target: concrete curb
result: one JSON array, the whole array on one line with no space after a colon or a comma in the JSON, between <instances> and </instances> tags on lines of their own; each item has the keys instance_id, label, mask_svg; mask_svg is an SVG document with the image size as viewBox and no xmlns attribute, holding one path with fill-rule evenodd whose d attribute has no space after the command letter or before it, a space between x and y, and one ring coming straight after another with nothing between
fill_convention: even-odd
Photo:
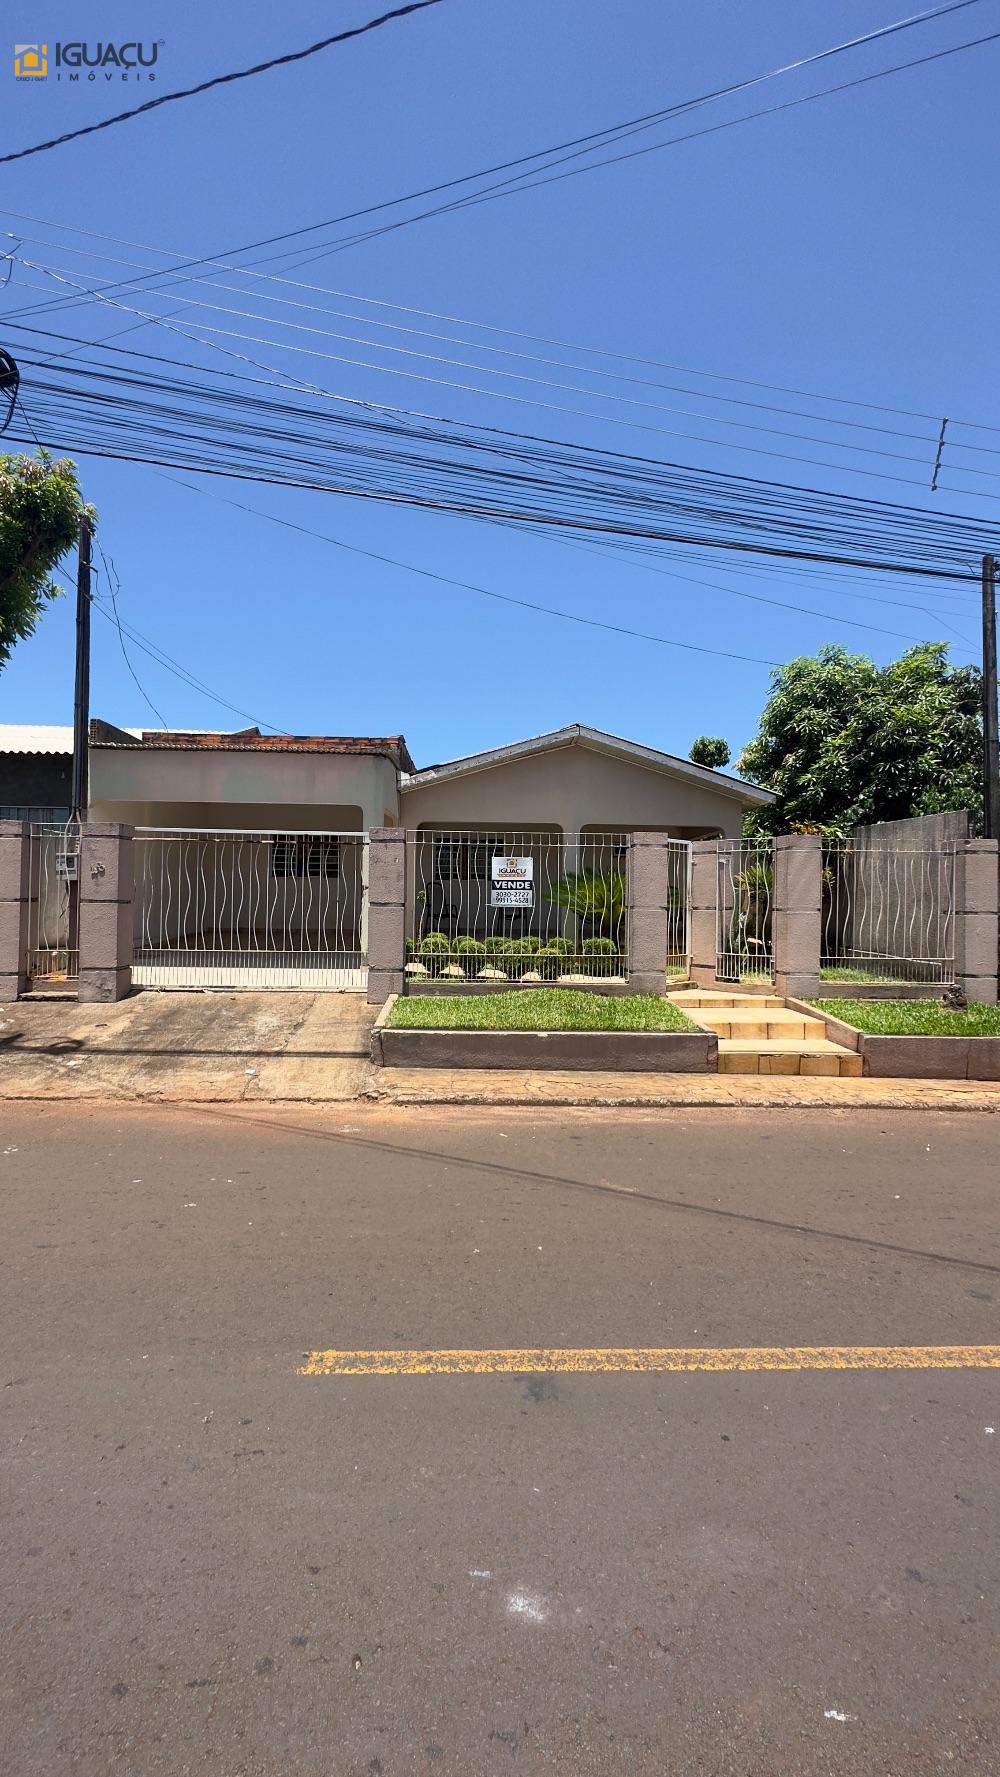
<instances>
[{"instance_id":1,"label":"concrete curb","mask_svg":"<svg viewBox=\"0 0 1000 1777\"><path fill-rule=\"evenodd\" d=\"M718 1064L718 1040L711 1032L535 1031L507 1031L387 1029L388 1003L372 1032L372 1059L376 1066L538 1071L563 1070L609 1073L716 1073Z\"/></svg>"},{"instance_id":2,"label":"concrete curb","mask_svg":"<svg viewBox=\"0 0 1000 1777\"><path fill-rule=\"evenodd\" d=\"M875 1034L862 1031L806 1002L788 999L788 1007L825 1019L829 1039L862 1053L865 1077L925 1080L964 1080L988 1082L1000 1080L1000 1036L952 1036Z\"/></svg>"}]
</instances>

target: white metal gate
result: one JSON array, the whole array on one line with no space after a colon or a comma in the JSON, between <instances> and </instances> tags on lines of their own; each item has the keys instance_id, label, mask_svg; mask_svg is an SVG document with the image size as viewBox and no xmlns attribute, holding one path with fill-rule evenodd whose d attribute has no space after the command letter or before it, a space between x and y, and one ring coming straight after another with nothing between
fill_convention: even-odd
<instances>
[{"instance_id":1,"label":"white metal gate","mask_svg":"<svg viewBox=\"0 0 1000 1777\"><path fill-rule=\"evenodd\" d=\"M365 833L297 832L275 833L235 830L136 829L133 981L148 987L362 991L367 985L368 841Z\"/></svg>"},{"instance_id":2,"label":"white metal gate","mask_svg":"<svg viewBox=\"0 0 1000 1777\"><path fill-rule=\"evenodd\" d=\"M80 834L79 825L31 823L29 830L28 881L28 930L25 969L29 989L75 989L78 983L79 965L77 905Z\"/></svg>"},{"instance_id":3,"label":"white metal gate","mask_svg":"<svg viewBox=\"0 0 1000 1777\"><path fill-rule=\"evenodd\" d=\"M772 943L773 841L769 836L718 841L716 921L717 953L716 970L719 980L737 983L743 980L773 979Z\"/></svg>"}]
</instances>

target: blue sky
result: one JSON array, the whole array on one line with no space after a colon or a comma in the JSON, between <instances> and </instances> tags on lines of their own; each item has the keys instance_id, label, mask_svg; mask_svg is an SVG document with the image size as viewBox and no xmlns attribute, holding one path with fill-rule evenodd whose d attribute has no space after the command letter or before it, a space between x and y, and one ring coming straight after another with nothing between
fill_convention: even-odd
<instances>
[{"instance_id":1,"label":"blue sky","mask_svg":"<svg viewBox=\"0 0 1000 1777\"><path fill-rule=\"evenodd\" d=\"M121 616L249 716L294 732L403 733L421 764L578 720L684 754L697 733L723 733L736 749L752 735L768 688L768 668L605 634L444 587L234 510L219 495L440 574L695 645L780 661L835 640L888 661L916 638L949 639L957 661L978 658L975 588L919 603L912 586L725 566L698 557L657 560L562 545L483 524L309 493L216 481L189 492L147 467L80 458L81 474L121 581ZM996 92L1000 43L627 163L396 231L288 275L339 291L698 370L987 423L997 420ZM356 208L655 108L788 61L903 16L898 0L735 7L720 0L619 0L613 10L592 0L445 0L445 4L314 58L0 169L0 207L45 219L45 226L0 215L24 256L92 282L129 272L83 250L167 265L170 260L59 230L61 222L188 255L207 254ZM573 393L573 415L540 410L546 390L419 359L429 383L288 352L263 302L241 304L269 317L267 362L346 394L698 464L1000 518L998 501L927 493L936 423L795 400L797 408L905 429L910 442L872 433L869 444L916 455L916 464L805 445L658 412L655 423L700 437L655 436L619 421L636 410ZM380 10L374 3L245 10L174 2L81 10L50 2L9 11L9 40L163 38L155 86L6 82L4 147L18 148L163 92L304 44ZM72 599L55 605L0 678L0 719L67 722L72 710ZM999 0L980 5L714 109L708 123L1000 28ZM691 399L607 381L608 392L830 436L821 425L707 401L711 391L782 404L784 396L625 365L627 373L691 389ZM92 712L117 722L154 724L107 621L94 621ZM169 724L238 727L238 719L132 649L134 671ZM91 340L128 322L93 303L52 324ZM542 356L546 348L385 310L395 321ZM42 301L46 274L16 266L0 305ZM815 618L691 584L687 575L828 613ZM734 449L737 441L843 463L840 473ZM151 324L128 343L182 357L188 343ZM528 397L512 401L443 385L461 380ZM414 344L443 358L465 352L421 337ZM318 339L317 350L371 357L354 346ZM261 323L201 317L260 335ZM871 633L832 620L840 615L896 634ZM951 460L1000 469L1000 459L969 455ZM190 289L204 301L233 302L218 290ZM524 363L524 374L581 378ZM956 434L1000 448L1000 434ZM205 345L205 367L227 362Z\"/></svg>"}]
</instances>

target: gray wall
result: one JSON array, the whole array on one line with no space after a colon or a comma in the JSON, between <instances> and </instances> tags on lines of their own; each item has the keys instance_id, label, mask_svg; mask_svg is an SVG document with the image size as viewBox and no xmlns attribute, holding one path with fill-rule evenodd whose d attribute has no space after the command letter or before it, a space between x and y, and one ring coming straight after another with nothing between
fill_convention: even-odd
<instances>
[{"instance_id":1,"label":"gray wall","mask_svg":"<svg viewBox=\"0 0 1000 1777\"><path fill-rule=\"evenodd\" d=\"M971 837L971 816L965 809L871 824L857 828L851 837L859 847L888 848L900 846L931 850L944 846L963 843Z\"/></svg>"}]
</instances>

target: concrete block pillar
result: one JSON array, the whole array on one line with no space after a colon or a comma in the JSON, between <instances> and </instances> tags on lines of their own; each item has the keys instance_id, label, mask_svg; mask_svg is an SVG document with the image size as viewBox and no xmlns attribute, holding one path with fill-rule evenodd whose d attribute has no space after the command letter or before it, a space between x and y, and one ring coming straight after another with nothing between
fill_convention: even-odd
<instances>
[{"instance_id":1,"label":"concrete block pillar","mask_svg":"<svg viewBox=\"0 0 1000 1777\"><path fill-rule=\"evenodd\" d=\"M786 835L774 839L771 932L774 984L777 994L814 997L819 990L822 894L822 839L820 835Z\"/></svg>"},{"instance_id":2,"label":"concrete block pillar","mask_svg":"<svg viewBox=\"0 0 1000 1777\"><path fill-rule=\"evenodd\" d=\"M998 994L998 867L998 842L994 840L972 840L958 846L956 856L955 901L955 979L970 1001L996 1005Z\"/></svg>"},{"instance_id":3,"label":"concrete block pillar","mask_svg":"<svg viewBox=\"0 0 1000 1777\"><path fill-rule=\"evenodd\" d=\"M667 949L668 851L666 834L652 832L637 832L632 835L629 850L629 984L631 992L661 995L665 992Z\"/></svg>"},{"instance_id":4,"label":"concrete block pillar","mask_svg":"<svg viewBox=\"0 0 1000 1777\"><path fill-rule=\"evenodd\" d=\"M376 828L371 830L369 841L368 974L368 1003L381 1005L391 993L401 993L404 981L405 953L406 835L403 828Z\"/></svg>"},{"instance_id":5,"label":"concrete block pillar","mask_svg":"<svg viewBox=\"0 0 1000 1777\"><path fill-rule=\"evenodd\" d=\"M124 998L131 990L133 941L134 850L133 828L115 823L87 823L82 829L80 850L78 896L79 924L79 998L81 1002L112 1002Z\"/></svg>"},{"instance_id":6,"label":"concrete block pillar","mask_svg":"<svg viewBox=\"0 0 1000 1777\"><path fill-rule=\"evenodd\" d=\"M28 823L23 821L0 821L0 1004L17 1000L27 986L29 835Z\"/></svg>"},{"instance_id":7,"label":"concrete block pillar","mask_svg":"<svg viewBox=\"0 0 1000 1777\"><path fill-rule=\"evenodd\" d=\"M717 963L718 841L712 840L693 841L690 902L691 981L698 986L715 987Z\"/></svg>"}]
</instances>

